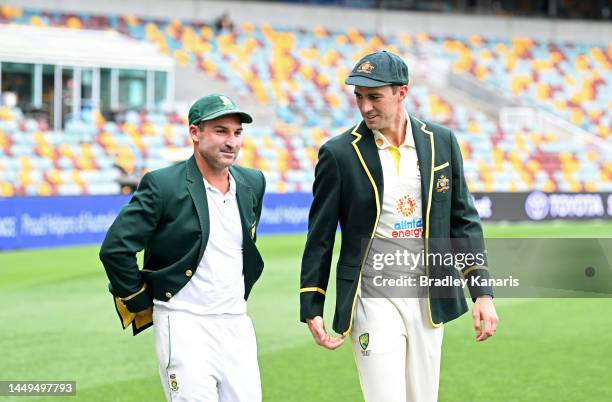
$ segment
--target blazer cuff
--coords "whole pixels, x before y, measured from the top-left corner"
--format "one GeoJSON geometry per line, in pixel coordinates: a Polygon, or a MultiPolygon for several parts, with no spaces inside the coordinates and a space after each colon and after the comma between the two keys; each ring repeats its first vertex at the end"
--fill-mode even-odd
{"type": "Polygon", "coordinates": [[[480,284],[477,282],[488,281],[490,278],[489,271],[487,267],[483,266],[474,266],[466,268],[462,271],[464,278],[468,279],[467,285],[471,296],[474,303],[478,297],[487,295],[488,296],[494,297],[494,293],[492,287],[487,284],[480,284]]]}
{"type": "Polygon", "coordinates": [[[123,328],[126,329],[130,325],[132,326],[133,334],[134,336],[148,328],[153,325],[152,313],[151,312],[144,316],[139,316],[135,313],[128,310],[124,302],[118,297],[114,297],[114,301],[116,310],[123,328]]]}
{"type": "Polygon", "coordinates": [[[306,319],[315,317],[316,316],[323,316],[325,297],[325,290],[315,287],[310,288],[304,288],[300,289],[300,322],[306,322],[306,319]]]}
{"type": "Polygon", "coordinates": [[[153,304],[153,299],[147,284],[145,282],[140,290],[128,296],[119,298],[125,306],[129,312],[137,313],[146,309],[153,304]]]}
{"type": "Polygon", "coordinates": [[[146,309],[152,305],[153,301],[152,297],[148,291],[146,291],[131,299],[127,301],[124,301],[126,308],[130,311],[135,313],[146,309]]]}

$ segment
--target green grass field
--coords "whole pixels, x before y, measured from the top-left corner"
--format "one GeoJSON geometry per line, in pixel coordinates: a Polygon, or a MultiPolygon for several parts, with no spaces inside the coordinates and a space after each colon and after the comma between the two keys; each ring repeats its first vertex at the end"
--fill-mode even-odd
{"type": "MultiPolygon", "coordinates": [[[[152,329],[134,338],[129,331],[122,331],[107,289],[107,280],[97,256],[98,247],[67,248],[0,253],[0,322],[1,380],[77,380],[77,396],[52,400],[113,401],[162,401],[163,397],[154,354],[152,329]]],[[[475,343],[471,320],[467,314],[445,327],[439,401],[610,401],[609,380],[612,369],[612,299],[497,299],[496,303],[501,322],[496,337],[481,344],[475,343]]],[[[249,301],[249,311],[257,331],[264,401],[362,401],[354,362],[348,342],[335,352],[324,350],[314,344],[306,327],[298,321],[299,268],[304,235],[260,237],[259,246],[266,262],[266,268],[249,301]]],[[[487,225],[487,237],[612,237],[612,223],[573,223],[507,226],[487,225]]],[[[330,328],[334,291],[330,288],[326,318],[330,328]]]]}

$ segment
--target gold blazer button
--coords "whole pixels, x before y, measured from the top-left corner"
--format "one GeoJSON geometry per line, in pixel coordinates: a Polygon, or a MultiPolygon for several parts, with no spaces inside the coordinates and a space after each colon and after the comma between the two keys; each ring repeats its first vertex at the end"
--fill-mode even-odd
{"type": "Polygon", "coordinates": [[[188,277],[192,277],[193,273],[192,270],[188,269],[187,271],[186,269],[185,275],[188,277]]]}
{"type": "Polygon", "coordinates": [[[166,298],[170,299],[172,297],[172,293],[168,292],[165,293],[166,298]]]}

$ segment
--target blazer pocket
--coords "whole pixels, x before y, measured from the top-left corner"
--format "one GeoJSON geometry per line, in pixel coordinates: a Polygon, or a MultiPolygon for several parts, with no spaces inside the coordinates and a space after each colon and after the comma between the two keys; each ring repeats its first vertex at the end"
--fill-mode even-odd
{"type": "Polygon", "coordinates": [[[434,167],[433,170],[435,172],[436,172],[445,168],[450,165],[448,161],[440,165],[434,167]]]}

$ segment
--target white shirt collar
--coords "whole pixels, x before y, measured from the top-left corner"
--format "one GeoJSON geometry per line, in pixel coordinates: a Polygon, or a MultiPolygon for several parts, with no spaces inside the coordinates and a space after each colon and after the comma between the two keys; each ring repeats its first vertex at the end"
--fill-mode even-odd
{"type": "MultiPolygon", "coordinates": [[[[412,134],[411,123],[409,116],[406,110],[404,109],[406,116],[407,121],[406,128],[405,138],[404,143],[399,146],[402,147],[407,146],[410,147],[415,148],[414,139],[412,134]]],[[[375,142],[379,149],[385,149],[390,146],[392,146],[386,137],[378,130],[372,130],[374,134],[375,142]]]]}
{"type": "MultiPolygon", "coordinates": [[[[236,192],[236,185],[235,180],[233,177],[231,173],[229,173],[229,179],[230,187],[228,193],[229,195],[234,196],[235,196],[236,192]]],[[[215,191],[220,193],[220,192],[217,188],[213,186],[204,178],[203,177],[204,184],[206,189],[208,190],[215,191]]]]}

